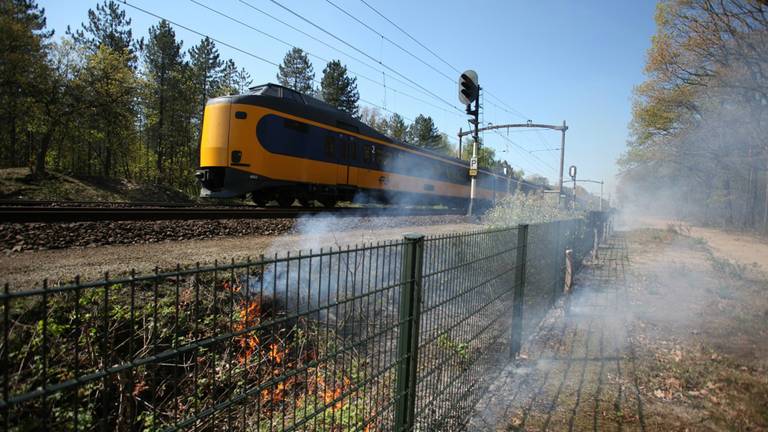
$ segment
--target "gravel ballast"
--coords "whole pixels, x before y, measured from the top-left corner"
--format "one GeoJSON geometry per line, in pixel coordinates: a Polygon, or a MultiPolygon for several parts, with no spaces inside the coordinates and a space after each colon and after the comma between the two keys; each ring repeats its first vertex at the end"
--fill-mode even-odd
{"type": "Polygon", "coordinates": [[[466,222],[466,217],[456,215],[440,216],[366,217],[362,218],[352,217],[337,218],[324,216],[296,219],[240,219],[218,220],[87,222],[65,223],[10,223],[0,224],[0,249],[8,254],[26,251],[98,246],[154,243],[172,240],[201,240],[222,237],[253,236],[268,236],[299,232],[301,224],[309,220],[313,223],[322,223],[337,231],[373,226],[379,228],[460,223],[466,222]]]}

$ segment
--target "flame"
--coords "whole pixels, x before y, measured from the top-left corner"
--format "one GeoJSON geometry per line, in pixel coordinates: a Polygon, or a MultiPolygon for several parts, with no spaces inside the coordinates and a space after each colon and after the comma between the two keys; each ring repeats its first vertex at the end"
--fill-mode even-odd
{"type": "Polygon", "coordinates": [[[350,382],[348,378],[345,376],[342,383],[336,382],[332,389],[326,383],[322,376],[318,376],[317,381],[318,388],[324,403],[328,404],[336,400],[336,402],[329,408],[332,410],[340,410],[345,404],[345,400],[337,400],[341,397],[343,393],[344,389],[348,387],[350,382]]]}
{"type": "MultiPolygon", "coordinates": [[[[234,326],[235,331],[242,331],[255,325],[259,320],[261,312],[261,305],[260,301],[254,300],[243,300],[241,303],[241,309],[239,313],[239,319],[234,326]]],[[[254,333],[250,332],[236,338],[243,352],[238,356],[238,360],[241,364],[247,361],[253,354],[260,343],[259,339],[254,333]]]]}
{"type": "Polygon", "coordinates": [[[279,364],[283,361],[284,355],[285,353],[280,351],[277,344],[273,343],[274,344],[270,344],[270,350],[268,354],[269,358],[275,362],[275,363],[279,364]]]}

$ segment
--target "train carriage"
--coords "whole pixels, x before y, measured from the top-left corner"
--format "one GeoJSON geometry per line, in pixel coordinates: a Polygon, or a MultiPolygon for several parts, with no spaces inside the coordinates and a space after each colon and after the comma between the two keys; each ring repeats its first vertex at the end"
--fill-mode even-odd
{"type": "MultiPolygon", "coordinates": [[[[333,206],[339,201],[378,202],[388,204],[443,204],[455,207],[465,206],[468,202],[470,181],[467,162],[393,140],[343,112],[317,99],[274,84],[253,87],[249,94],[210,99],[205,107],[200,154],[201,167],[196,173],[202,184],[201,196],[216,198],[240,197],[250,194],[259,206],[274,199],[282,206],[290,206],[297,198],[303,206],[317,200],[325,206],[333,206]]],[[[476,196],[480,203],[488,205],[517,188],[515,179],[482,170],[478,177],[476,196]]]]}

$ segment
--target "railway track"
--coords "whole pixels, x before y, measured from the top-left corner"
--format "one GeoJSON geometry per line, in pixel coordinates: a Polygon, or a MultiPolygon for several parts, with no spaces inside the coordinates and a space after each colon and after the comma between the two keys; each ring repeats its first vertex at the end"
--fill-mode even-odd
{"type": "Polygon", "coordinates": [[[45,223],[111,221],[195,220],[238,219],[262,219],[295,218],[307,215],[325,215],[337,217],[412,216],[435,216],[464,214],[460,209],[408,208],[350,208],[340,207],[328,209],[295,207],[285,208],[259,208],[243,206],[213,206],[207,205],[189,206],[165,205],[154,203],[99,203],[110,207],[80,204],[76,205],[52,202],[47,205],[38,203],[27,205],[3,203],[0,207],[0,222],[13,223],[45,223]]]}

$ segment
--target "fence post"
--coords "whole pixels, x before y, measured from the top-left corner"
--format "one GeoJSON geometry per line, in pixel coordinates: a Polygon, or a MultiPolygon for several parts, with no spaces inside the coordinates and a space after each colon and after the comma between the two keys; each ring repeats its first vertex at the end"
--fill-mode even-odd
{"type": "Polygon", "coordinates": [[[415,411],[419,331],[424,241],[424,235],[418,234],[406,234],[404,238],[405,242],[402,260],[401,291],[399,312],[400,320],[399,327],[397,380],[396,384],[395,431],[409,431],[413,429],[415,422],[415,411]]]}
{"type": "Polygon", "coordinates": [[[528,224],[518,225],[518,232],[516,262],[516,268],[513,292],[513,311],[511,335],[511,357],[514,358],[519,354],[522,342],[523,320],[523,310],[526,279],[526,266],[528,239],[528,224]]]}

